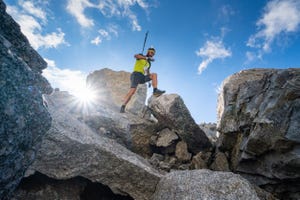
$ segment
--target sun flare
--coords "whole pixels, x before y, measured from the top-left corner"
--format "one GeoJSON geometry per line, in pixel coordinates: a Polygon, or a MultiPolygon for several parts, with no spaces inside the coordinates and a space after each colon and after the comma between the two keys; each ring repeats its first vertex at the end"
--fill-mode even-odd
{"type": "Polygon", "coordinates": [[[87,104],[92,103],[96,100],[96,92],[90,88],[86,87],[84,87],[80,89],[75,95],[81,103],[87,104]]]}

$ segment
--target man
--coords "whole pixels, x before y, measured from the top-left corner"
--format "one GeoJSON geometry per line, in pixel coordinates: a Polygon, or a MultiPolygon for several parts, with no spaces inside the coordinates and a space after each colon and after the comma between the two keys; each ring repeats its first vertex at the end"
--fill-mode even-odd
{"type": "Polygon", "coordinates": [[[150,73],[151,62],[155,61],[154,60],[153,57],[155,54],[155,49],[153,48],[149,48],[146,55],[138,54],[135,55],[136,61],[133,72],[130,77],[131,83],[131,87],[124,99],[124,102],[121,108],[120,112],[123,113],[125,112],[125,108],[127,104],[130,100],[131,98],[134,94],[138,85],[139,84],[143,84],[149,81],[152,81],[153,93],[154,96],[159,96],[164,93],[165,93],[165,91],[159,90],[157,87],[157,74],[155,73],[150,73]]]}

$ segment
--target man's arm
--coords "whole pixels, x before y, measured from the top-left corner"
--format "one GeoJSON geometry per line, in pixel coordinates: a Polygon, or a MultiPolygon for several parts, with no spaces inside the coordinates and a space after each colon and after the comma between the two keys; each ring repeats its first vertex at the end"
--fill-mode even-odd
{"type": "Polygon", "coordinates": [[[141,54],[136,54],[133,56],[137,59],[142,59],[147,60],[148,57],[145,56],[141,54]]]}

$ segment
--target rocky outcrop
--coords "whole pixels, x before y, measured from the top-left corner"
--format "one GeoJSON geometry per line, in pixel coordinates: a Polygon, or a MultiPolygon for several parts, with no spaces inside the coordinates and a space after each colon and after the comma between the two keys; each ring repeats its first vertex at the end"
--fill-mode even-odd
{"type": "Polygon", "coordinates": [[[174,200],[191,199],[204,199],[209,200],[224,199],[237,200],[244,199],[259,200],[255,190],[247,180],[236,174],[229,172],[215,172],[208,170],[191,170],[189,171],[174,171],[169,173],[164,177],[162,178],[157,187],[157,189],[153,197],[154,200],[165,200],[170,199],[174,200]]]}
{"type": "Polygon", "coordinates": [[[20,28],[6,12],[4,3],[0,0],[0,101],[0,199],[9,199],[12,191],[17,187],[26,170],[26,177],[22,181],[12,199],[88,199],[101,197],[106,198],[131,199],[221,199],[276,199],[261,188],[274,194],[280,199],[300,199],[299,154],[300,88],[300,69],[279,70],[271,69],[255,69],[243,71],[233,75],[224,81],[222,92],[219,97],[218,122],[217,128],[221,138],[216,137],[215,124],[203,124],[198,126],[194,121],[180,96],[176,94],[165,94],[159,97],[150,98],[148,107],[145,106],[146,93],[147,89],[146,85],[140,85],[135,96],[131,100],[124,114],[119,113],[120,105],[129,88],[130,73],[104,69],[91,73],[87,79],[88,85],[98,93],[97,103],[93,107],[83,111],[75,97],[71,96],[66,92],[56,92],[43,99],[42,94],[50,94],[52,89],[47,80],[41,76],[41,71],[46,67],[46,63],[30,46],[25,36],[20,32],[20,28]],[[54,119],[51,128],[51,115],[54,119]],[[49,108],[45,108],[45,99],[49,108]],[[250,182],[260,187],[252,186],[250,182]]]}
{"type": "Polygon", "coordinates": [[[212,144],[214,145],[218,139],[217,126],[217,124],[215,123],[202,123],[200,124],[199,125],[200,129],[204,131],[207,136],[212,144]]]}
{"type": "Polygon", "coordinates": [[[129,88],[130,73],[104,69],[91,73],[87,80],[88,86],[97,91],[98,99],[94,107],[82,108],[75,97],[71,96],[66,92],[56,92],[43,99],[42,93],[50,94],[52,89],[48,82],[41,75],[41,71],[46,67],[46,63],[31,47],[17,24],[5,12],[5,4],[0,0],[0,120],[0,199],[6,200],[19,183],[26,169],[26,175],[11,199],[100,199],[186,199],[266,199],[271,200],[276,199],[263,190],[250,184],[247,180],[274,194],[281,199],[300,199],[299,159],[300,83],[299,69],[277,70],[254,69],[240,72],[226,79],[219,101],[219,116],[218,129],[221,138],[216,138],[214,125],[206,124],[198,126],[194,121],[180,96],[175,94],[165,94],[157,98],[153,97],[149,100],[149,107],[145,106],[147,85],[140,85],[135,96],[131,100],[124,114],[119,113],[120,105],[129,88]],[[213,172],[230,170],[243,176],[227,172],[213,172]],[[50,115],[46,107],[46,103],[49,107],[50,115]],[[209,133],[207,137],[202,129],[209,133]],[[53,122],[50,129],[51,115],[53,122]]]}
{"type": "MultiPolygon", "coordinates": [[[[82,117],[68,106],[70,103],[64,105],[62,99],[67,100],[67,94],[59,92],[46,97],[50,112],[53,118],[52,126],[43,140],[42,146],[37,155],[37,159],[27,172],[28,177],[20,187],[15,196],[16,199],[20,198],[27,199],[30,197],[42,199],[56,195],[60,199],[79,199],[86,195],[90,197],[85,191],[88,191],[90,182],[108,187],[115,195],[119,194],[118,199],[169,199],[174,196],[174,199],[182,199],[184,195],[191,199],[203,198],[216,199],[226,196],[227,199],[258,199],[256,192],[249,183],[237,175],[231,173],[217,172],[213,172],[209,170],[178,171],[167,174],[159,172],[142,157],[132,152],[114,140],[110,139],[87,126],[82,117]],[[61,185],[66,185],[72,190],[63,190],[61,185]],[[225,178],[226,184],[223,183],[225,178]]],[[[175,153],[177,161],[187,162],[187,160],[191,159],[191,155],[188,151],[187,144],[183,140],[176,143],[175,153]]],[[[166,146],[170,145],[179,138],[167,129],[163,129],[159,132],[161,137],[157,142],[157,145],[166,146]]],[[[162,160],[158,154],[154,154],[157,158],[162,160]]],[[[182,165],[180,169],[188,169],[182,165]]],[[[125,115],[118,113],[114,113],[114,115],[125,115]]],[[[104,194],[100,193],[98,197],[104,194]]],[[[134,117],[127,113],[130,117],[134,117]]]]}
{"type": "Polygon", "coordinates": [[[2,0],[0,0],[0,93],[0,164],[0,199],[8,199],[10,194],[18,185],[25,171],[35,158],[35,154],[41,141],[42,137],[50,127],[51,121],[51,117],[43,103],[42,93],[52,93],[52,88],[46,79],[41,76],[41,70],[46,68],[46,63],[30,45],[27,39],[21,32],[19,26],[5,11],[6,7],[2,0]]]}
{"type": "Polygon", "coordinates": [[[188,148],[192,153],[196,154],[201,151],[207,150],[212,146],[210,142],[205,134],[199,127],[191,116],[189,110],[188,110],[180,96],[176,94],[168,94],[160,96],[159,98],[153,97],[149,100],[149,107],[154,115],[158,120],[159,123],[175,132],[179,135],[180,138],[188,144],[188,148]]]}
{"type": "Polygon", "coordinates": [[[42,58],[31,46],[28,41],[28,40],[25,35],[21,32],[20,27],[13,19],[11,16],[6,13],[6,6],[2,0],[0,0],[0,11],[1,9],[0,20],[1,22],[0,27],[1,43],[6,46],[6,48],[10,50],[10,52],[27,64],[33,71],[41,73],[44,68],[46,68],[47,64],[46,63],[42,58]]]}
{"type": "MultiPolygon", "coordinates": [[[[114,107],[120,110],[120,106],[123,104],[124,98],[128,92],[130,87],[130,72],[120,71],[117,72],[107,68],[95,71],[89,74],[87,78],[87,85],[97,92],[97,99],[98,103],[102,103],[108,106],[114,107]]],[[[137,89],[136,93],[135,93],[126,107],[126,110],[134,114],[142,114],[145,104],[147,93],[146,94],[147,88],[145,84],[140,84],[137,89]]]]}
{"type": "Polygon", "coordinates": [[[299,132],[300,126],[300,68],[295,69],[278,70],[274,69],[255,69],[242,71],[231,76],[224,81],[222,91],[219,97],[218,112],[219,119],[218,126],[218,131],[220,132],[219,149],[224,152],[228,152],[230,156],[230,162],[231,170],[242,174],[254,183],[271,192],[276,193],[279,198],[292,199],[300,199],[300,136],[299,132]]]}
{"type": "MultiPolygon", "coordinates": [[[[92,108],[80,107],[76,98],[65,92],[57,91],[46,97],[53,120],[52,127],[44,139],[36,160],[27,173],[28,178],[24,179],[16,194],[16,198],[28,199],[33,196],[37,198],[43,198],[43,194],[56,195],[61,199],[67,199],[74,194],[73,199],[78,199],[86,195],[85,199],[90,199],[89,192],[92,188],[97,188],[97,191],[108,190],[109,195],[122,195],[117,199],[151,199],[154,193],[156,198],[169,199],[168,191],[165,191],[164,181],[169,175],[164,176],[165,173],[175,170],[184,170],[178,174],[184,181],[173,181],[173,189],[182,188],[183,182],[189,181],[192,176],[198,177],[199,170],[189,173],[189,169],[200,169],[204,168],[225,171],[230,170],[228,163],[229,153],[202,146],[211,146],[211,143],[203,145],[203,140],[198,140],[199,147],[196,154],[190,150],[189,145],[198,146],[195,141],[186,140],[189,134],[193,134],[191,127],[197,126],[191,118],[183,102],[178,95],[170,95],[166,94],[157,98],[151,98],[150,105],[156,105],[156,101],[165,106],[150,107],[147,112],[165,113],[163,117],[158,117],[154,120],[126,111],[126,113],[119,113],[119,108],[104,104],[92,104],[92,108]],[[65,182],[73,191],[62,191],[61,186],[65,182]],[[174,115],[173,108],[183,116],[174,115]],[[166,112],[166,108],[171,108],[170,112],[166,112]],[[82,112],[82,109],[88,109],[88,112],[82,112]],[[179,125],[174,125],[175,121],[179,125]]],[[[231,192],[228,198],[247,197],[248,193],[242,193],[247,196],[240,196],[241,191],[248,190],[249,183],[239,184],[240,189],[233,191],[222,188],[219,177],[231,179],[232,173],[228,173],[226,176],[207,170],[206,175],[212,183],[212,188],[220,187],[222,191],[231,192]]],[[[194,187],[195,179],[190,186],[192,192],[191,199],[195,193],[202,193],[203,187],[194,187]]],[[[269,196],[261,192],[252,192],[255,199],[258,194],[260,199],[273,199],[260,196],[269,196]]],[[[218,190],[210,190],[205,194],[214,197],[219,195],[218,190]]],[[[99,199],[104,194],[99,192],[94,198],[99,199]]],[[[197,177],[198,184],[202,184],[202,179],[197,177]]],[[[205,135],[204,140],[210,141],[205,135]]],[[[234,180],[232,184],[237,184],[234,180]]]]}
{"type": "Polygon", "coordinates": [[[57,106],[52,99],[48,97],[49,110],[53,119],[52,127],[44,138],[41,148],[37,155],[37,159],[31,167],[30,170],[41,173],[55,179],[68,179],[76,177],[83,177],[93,182],[98,182],[107,186],[116,193],[128,195],[136,199],[149,199],[155,190],[156,184],[160,180],[161,174],[152,168],[146,160],[122,146],[114,140],[108,138],[100,135],[91,130],[85,123],[80,121],[65,110],[65,107],[57,106]]]}
{"type": "Polygon", "coordinates": [[[57,109],[59,109],[64,112],[69,113],[74,117],[78,119],[86,124],[94,131],[103,136],[113,139],[122,145],[129,149],[137,148],[139,144],[134,142],[136,138],[132,138],[142,130],[139,129],[147,130],[148,128],[151,133],[153,122],[146,120],[129,112],[127,112],[124,114],[119,113],[119,108],[114,107],[101,103],[95,102],[88,106],[83,106],[77,98],[71,95],[67,92],[61,91],[55,91],[52,95],[46,96],[47,102],[57,109]]]}

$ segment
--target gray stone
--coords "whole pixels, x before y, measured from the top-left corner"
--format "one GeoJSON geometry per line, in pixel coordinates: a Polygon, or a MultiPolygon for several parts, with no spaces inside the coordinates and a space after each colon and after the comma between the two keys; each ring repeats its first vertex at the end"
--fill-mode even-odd
{"type": "Polygon", "coordinates": [[[89,106],[79,106],[81,105],[75,97],[66,92],[61,91],[57,91],[50,95],[45,95],[46,100],[51,104],[51,106],[61,110],[61,112],[67,112],[71,114],[75,117],[89,126],[93,130],[97,132],[103,136],[113,139],[120,144],[133,151],[138,153],[143,156],[150,157],[152,154],[150,147],[150,140],[151,136],[155,134],[156,130],[157,124],[133,114],[128,112],[126,113],[119,113],[119,108],[113,108],[108,105],[100,103],[96,104],[92,104],[89,106]]]}
{"type": "Polygon", "coordinates": [[[188,148],[186,143],[183,141],[181,141],[177,143],[176,148],[175,154],[179,161],[184,162],[190,161],[191,159],[191,155],[192,157],[191,153],[188,152],[188,148]]]}
{"type": "Polygon", "coordinates": [[[176,133],[167,128],[164,128],[164,129],[158,132],[157,133],[157,134],[152,136],[151,139],[151,144],[162,154],[174,154],[176,146],[176,142],[177,142],[179,138],[176,133]]]}
{"type": "Polygon", "coordinates": [[[286,70],[276,69],[254,69],[242,71],[229,77],[223,82],[222,91],[219,96],[218,109],[218,130],[221,134],[218,146],[221,151],[229,151],[231,156],[230,163],[234,171],[249,175],[264,177],[259,181],[254,182],[259,185],[263,185],[271,192],[276,192],[279,197],[282,193],[286,198],[290,194],[300,193],[299,170],[300,172],[300,136],[299,132],[300,124],[300,68],[291,68],[286,70]],[[293,187],[288,187],[288,185],[293,185],[293,187]]]}
{"type": "Polygon", "coordinates": [[[14,56],[19,58],[29,66],[32,70],[36,72],[41,73],[43,69],[45,69],[47,66],[46,62],[43,59],[30,45],[28,40],[25,35],[21,32],[19,24],[17,24],[11,16],[6,13],[6,6],[2,0],[0,0],[0,11],[1,9],[0,20],[1,21],[0,28],[1,42],[8,51],[9,49],[10,54],[14,54],[14,56]]]}
{"type": "Polygon", "coordinates": [[[215,155],[214,159],[211,165],[210,164],[210,169],[216,171],[230,171],[230,170],[227,158],[225,154],[226,153],[221,152],[217,152],[215,155]]]}
{"type": "Polygon", "coordinates": [[[52,92],[52,88],[46,79],[41,74],[41,70],[46,68],[46,63],[34,49],[30,45],[26,37],[21,33],[19,25],[6,13],[6,7],[2,0],[0,0],[0,93],[0,179],[0,199],[8,199],[12,192],[17,186],[22,178],[25,171],[34,160],[36,152],[41,142],[42,137],[50,127],[51,122],[51,118],[44,104],[42,94],[52,92]]]}
{"type": "Polygon", "coordinates": [[[192,170],[188,171],[173,171],[164,176],[159,183],[156,191],[153,196],[153,200],[168,200],[197,199],[216,200],[220,199],[237,200],[243,199],[252,200],[259,200],[259,199],[254,189],[248,181],[240,176],[229,172],[215,172],[208,170],[192,170]]]}
{"type": "Polygon", "coordinates": [[[157,184],[160,179],[161,174],[152,168],[146,160],[122,146],[115,141],[97,134],[82,122],[78,120],[64,109],[53,105],[49,100],[49,110],[53,118],[53,123],[51,128],[43,140],[41,148],[37,155],[37,159],[31,167],[29,171],[36,171],[55,179],[67,179],[80,176],[90,180],[96,182],[106,185],[115,193],[127,194],[136,199],[149,199],[154,192],[157,184]]]}
{"type": "Polygon", "coordinates": [[[174,132],[173,133],[170,129],[166,128],[157,133],[158,134],[158,138],[156,144],[157,147],[167,147],[174,143],[178,138],[178,137],[174,132]]]}
{"type": "Polygon", "coordinates": [[[204,131],[207,137],[208,137],[212,144],[216,143],[216,142],[218,138],[218,133],[216,128],[217,124],[215,123],[202,123],[199,125],[200,129],[204,131]]]}
{"type": "Polygon", "coordinates": [[[199,127],[195,122],[180,96],[176,94],[166,94],[159,97],[152,96],[149,100],[148,104],[153,114],[158,120],[158,122],[171,129],[176,132],[179,137],[187,143],[190,151],[195,154],[202,150],[207,150],[212,146],[209,140],[203,131],[199,127]]]}
{"type": "Polygon", "coordinates": [[[151,142],[152,138],[156,133],[157,124],[149,122],[150,121],[144,121],[141,123],[136,124],[130,123],[129,122],[128,129],[129,134],[130,132],[131,138],[131,144],[128,148],[134,152],[146,158],[148,158],[152,156],[153,152],[151,146],[151,142]]]}
{"type": "Polygon", "coordinates": [[[179,170],[189,170],[191,167],[191,163],[183,163],[185,164],[180,164],[178,167],[179,170]]]}
{"type": "Polygon", "coordinates": [[[194,156],[193,155],[192,162],[192,168],[195,169],[208,169],[208,165],[210,161],[210,158],[212,153],[210,152],[199,152],[199,153],[194,156]]]}
{"type": "Polygon", "coordinates": [[[162,162],[164,160],[164,156],[159,154],[154,153],[150,159],[149,161],[154,167],[158,167],[161,160],[162,162]]]}

